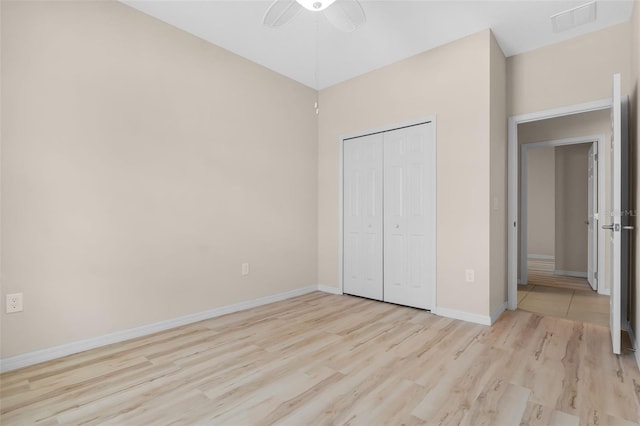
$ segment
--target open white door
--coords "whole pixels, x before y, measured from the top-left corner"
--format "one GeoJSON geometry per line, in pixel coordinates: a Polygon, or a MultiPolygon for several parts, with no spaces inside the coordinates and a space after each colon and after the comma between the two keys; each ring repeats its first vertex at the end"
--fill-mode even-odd
{"type": "Polygon", "coordinates": [[[596,273],[597,263],[597,231],[596,226],[597,220],[596,216],[597,208],[597,143],[593,143],[588,152],[588,213],[586,222],[588,235],[588,268],[587,279],[593,290],[597,290],[598,283],[596,273]]]}
{"type": "Polygon", "coordinates": [[[625,258],[623,251],[622,237],[623,227],[622,218],[624,217],[623,210],[626,206],[626,194],[623,190],[624,175],[623,171],[622,152],[625,147],[625,138],[623,138],[622,101],[620,90],[620,75],[616,74],[613,78],[612,130],[611,149],[611,213],[608,219],[609,223],[602,227],[610,231],[610,324],[613,351],[616,355],[621,353],[622,296],[623,262],[625,258]]]}

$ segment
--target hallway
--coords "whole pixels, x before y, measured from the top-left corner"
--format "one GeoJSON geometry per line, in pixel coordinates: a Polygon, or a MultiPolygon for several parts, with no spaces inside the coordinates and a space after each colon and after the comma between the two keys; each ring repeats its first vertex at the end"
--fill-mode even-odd
{"type": "Polygon", "coordinates": [[[599,294],[591,289],[585,278],[562,276],[553,274],[553,261],[539,260],[529,260],[528,285],[518,285],[518,308],[524,310],[542,315],[570,319],[608,327],[609,321],[609,297],[599,294]]]}

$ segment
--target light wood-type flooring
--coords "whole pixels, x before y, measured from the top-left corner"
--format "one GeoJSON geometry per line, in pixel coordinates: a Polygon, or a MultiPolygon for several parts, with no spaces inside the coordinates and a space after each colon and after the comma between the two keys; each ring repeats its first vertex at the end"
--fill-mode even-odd
{"type": "Polygon", "coordinates": [[[529,260],[528,279],[528,285],[518,285],[518,308],[542,315],[558,317],[587,322],[609,328],[609,296],[601,295],[591,289],[585,278],[561,276],[553,274],[554,265],[553,261],[543,260],[529,260]]]}
{"type": "Polygon", "coordinates": [[[314,293],[90,351],[1,375],[1,424],[106,424],[131,425],[194,424],[265,425],[272,424],[304,425],[311,424],[388,425],[434,424],[557,425],[633,425],[640,417],[640,375],[632,354],[612,355],[608,330],[591,324],[541,316],[520,310],[505,312],[492,328],[436,316],[426,311],[354,297],[314,293]]]}
{"type": "Polygon", "coordinates": [[[574,277],[554,274],[555,264],[554,260],[538,259],[529,259],[527,272],[529,285],[538,285],[550,287],[562,288],[589,292],[593,291],[586,278],[574,277]]]}

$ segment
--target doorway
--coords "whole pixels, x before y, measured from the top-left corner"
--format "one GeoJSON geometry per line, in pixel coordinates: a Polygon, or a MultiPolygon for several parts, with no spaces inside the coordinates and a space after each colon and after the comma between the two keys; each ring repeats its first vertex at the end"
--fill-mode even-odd
{"type": "Polygon", "coordinates": [[[517,198],[518,213],[515,222],[519,223],[516,236],[517,257],[516,274],[518,285],[516,306],[542,314],[595,323],[604,326],[608,323],[608,302],[606,281],[597,279],[604,274],[606,242],[599,225],[599,213],[605,211],[607,200],[606,181],[610,119],[610,103],[603,103],[602,107],[556,115],[536,117],[518,124],[516,128],[518,153],[517,198]],[[542,173],[544,182],[536,188],[534,161],[537,165],[538,179],[542,173]],[[546,184],[546,192],[540,192],[546,184]]]}
{"type": "MultiPolygon", "coordinates": [[[[621,93],[621,74],[614,74],[612,78],[611,92],[613,97],[608,99],[533,113],[509,117],[508,122],[508,265],[507,277],[508,307],[513,310],[517,309],[518,292],[517,292],[520,264],[518,256],[519,238],[519,163],[518,126],[523,123],[552,118],[573,116],[578,114],[610,109],[610,136],[608,160],[600,163],[608,164],[608,170],[605,176],[609,178],[609,189],[606,195],[608,200],[607,211],[600,211],[598,227],[598,238],[602,241],[606,229],[609,242],[607,253],[598,252],[599,260],[603,253],[606,261],[605,267],[607,279],[610,294],[609,299],[609,323],[613,353],[621,354],[621,334],[623,322],[626,326],[628,319],[626,309],[628,287],[627,283],[630,261],[628,244],[630,231],[634,231],[634,226],[629,223],[628,162],[628,101],[621,93]]],[[[599,175],[604,174],[603,167],[599,167],[599,175]]]]}
{"type": "MultiPolygon", "coordinates": [[[[520,144],[521,160],[521,204],[520,271],[521,283],[518,287],[518,308],[535,313],[581,321],[607,327],[609,316],[609,297],[595,292],[598,288],[598,238],[597,226],[600,198],[598,192],[598,151],[605,141],[605,134],[536,142],[528,142],[538,134],[543,126],[550,126],[565,132],[579,131],[584,121],[590,121],[595,129],[598,122],[607,126],[608,118],[606,112],[561,120],[545,120],[522,126],[520,133],[526,143],[520,144]]],[[[605,286],[601,285],[599,290],[604,291],[605,286]]]]}
{"type": "MultiPolygon", "coordinates": [[[[599,212],[604,211],[604,175],[598,176],[598,151],[604,151],[605,134],[537,142],[527,142],[520,145],[521,157],[520,196],[520,284],[530,283],[530,270],[535,274],[534,279],[543,281],[553,286],[553,275],[558,286],[580,286],[597,290],[602,294],[606,294],[606,285],[598,285],[599,272],[604,270],[604,262],[599,266],[598,253],[605,253],[604,241],[599,242],[597,228],[599,212]]],[[[571,120],[577,122],[596,118],[602,121],[602,117],[594,116],[571,120]]],[[[564,122],[572,127],[576,124],[569,121],[564,122]]],[[[521,133],[527,134],[526,126],[521,133]]]]}

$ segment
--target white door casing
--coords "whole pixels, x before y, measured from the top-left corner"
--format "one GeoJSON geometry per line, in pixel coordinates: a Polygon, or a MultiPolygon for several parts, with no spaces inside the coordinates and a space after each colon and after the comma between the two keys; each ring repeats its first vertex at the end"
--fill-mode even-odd
{"type": "Polygon", "coordinates": [[[597,143],[593,143],[588,152],[588,213],[586,222],[588,237],[588,264],[587,279],[593,290],[597,290],[597,279],[595,273],[597,266],[597,229],[596,231],[597,193],[597,143]]]}
{"type": "MultiPolygon", "coordinates": [[[[508,308],[512,310],[517,309],[518,265],[518,248],[520,243],[518,235],[520,225],[519,221],[519,184],[519,162],[518,125],[524,123],[611,108],[611,98],[590,102],[508,117],[508,178],[507,182],[508,200],[508,262],[507,278],[508,288],[508,308]]],[[[598,243],[598,271],[604,271],[605,257],[599,253],[604,253],[604,231],[598,227],[599,238],[598,243]]],[[[598,171],[598,190],[600,194],[605,194],[604,179],[604,167],[600,167],[598,171]]],[[[598,197],[598,207],[600,212],[604,212],[604,197],[598,197]]],[[[603,152],[603,142],[599,142],[599,153],[603,152]]],[[[598,291],[604,290],[604,286],[600,285],[598,291]]]]}

